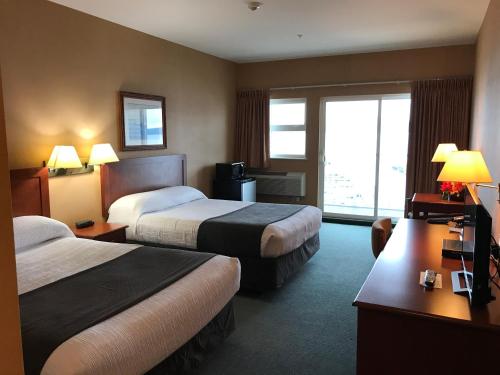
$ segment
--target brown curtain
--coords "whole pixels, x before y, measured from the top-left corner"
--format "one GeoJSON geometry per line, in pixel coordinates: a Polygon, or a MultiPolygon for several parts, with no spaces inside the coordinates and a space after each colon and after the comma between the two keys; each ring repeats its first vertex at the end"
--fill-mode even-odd
{"type": "Polygon", "coordinates": [[[459,150],[467,149],[469,145],[472,89],[472,77],[437,80],[416,81],[412,83],[411,96],[411,109],[409,131],[408,158],[407,167],[406,197],[411,198],[415,192],[428,193],[435,193],[439,191],[439,185],[436,180],[443,165],[442,163],[430,163],[438,143],[455,143],[459,150]]]}
{"type": "Polygon", "coordinates": [[[239,161],[243,161],[251,168],[267,168],[269,165],[270,154],[269,147],[269,90],[262,89],[260,90],[248,90],[238,92],[237,97],[236,120],[235,143],[235,159],[239,161]]]}

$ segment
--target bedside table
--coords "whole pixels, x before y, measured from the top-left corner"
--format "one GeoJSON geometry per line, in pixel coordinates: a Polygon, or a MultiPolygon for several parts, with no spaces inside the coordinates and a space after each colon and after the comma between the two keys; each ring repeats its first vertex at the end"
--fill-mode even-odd
{"type": "Polygon", "coordinates": [[[122,243],[126,242],[126,234],[125,229],[129,226],[120,224],[98,223],[93,224],[95,225],[86,228],[78,229],[73,226],[70,227],[76,237],[81,238],[90,239],[99,241],[110,242],[117,242],[122,243]]]}

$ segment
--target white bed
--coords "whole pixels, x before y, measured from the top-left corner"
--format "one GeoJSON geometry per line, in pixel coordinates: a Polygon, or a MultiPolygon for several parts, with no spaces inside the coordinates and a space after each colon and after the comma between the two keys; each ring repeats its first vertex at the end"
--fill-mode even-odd
{"type": "MultiPolygon", "coordinates": [[[[117,200],[110,206],[108,222],[125,224],[129,226],[127,230],[127,240],[166,245],[192,249],[197,249],[197,240],[198,228],[203,221],[232,212],[253,204],[249,202],[209,199],[201,192],[191,187],[185,186],[174,186],[153,191],[128,195],[117,200]]],[[[262,258],[275,258],[293,251],[319,232],[322,218],[321,210],[311,206],[307,206],[295,214],[284,219],[268,225],[262,235],[260,253],[262,258]]]]}
{"type": "MultiPolygon", "coordinates": [[[[151,369],[191,339],[219,313],[239,289],[240,275],[240,265],[238,259],[222,256],[215,256],[187,275],[159,292],[128,309],[74,336],[59,346],[46,361],[42,371],[44,375],[59,374],[141,374],[151,369]]],[[[113,259],[138,247],[139,245],[107,243],[76,238],[64,224],[42,217],[21,217],[14,219],[18,284],[20,295],[60,279],[113,259]]]]}

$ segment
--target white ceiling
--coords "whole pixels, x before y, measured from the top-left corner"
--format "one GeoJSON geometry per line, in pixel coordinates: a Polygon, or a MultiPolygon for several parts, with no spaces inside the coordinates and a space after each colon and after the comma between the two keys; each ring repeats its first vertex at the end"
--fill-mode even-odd
{"type": "Polygon", "coordinates": [[[50,0],[55,2],[140,31],[223,58],[238,62],[244,62],[363,52],[473,43],[476,38],[490,0],[260,0],[265,4],[254,13],[248,9],[245,0],[50,0]],[[304,34],[299,39],[296,34],[304,34]]]}

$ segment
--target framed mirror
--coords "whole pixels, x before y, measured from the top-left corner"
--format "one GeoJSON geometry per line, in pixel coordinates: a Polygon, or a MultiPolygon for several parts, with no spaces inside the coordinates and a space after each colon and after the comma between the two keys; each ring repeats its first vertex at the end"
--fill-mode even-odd
{"type": "Polygon", "coordinates": [[[127,92],[120,92],[122,112],[121,110],[122,124],[121,134],[123,151],[157,149],[167,148],[166,129],[165,102],[165,98],[161,96],[142,94],[127,92]]]}

